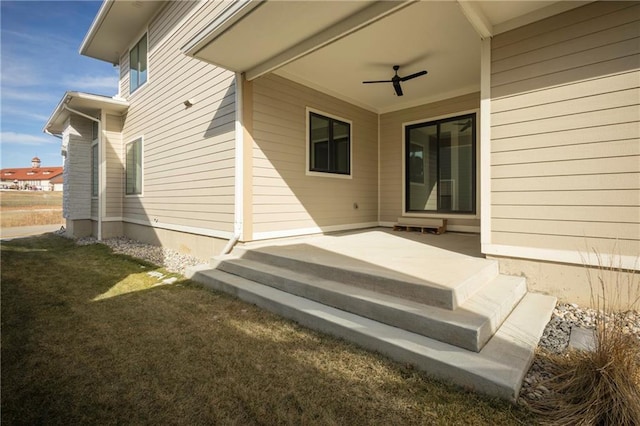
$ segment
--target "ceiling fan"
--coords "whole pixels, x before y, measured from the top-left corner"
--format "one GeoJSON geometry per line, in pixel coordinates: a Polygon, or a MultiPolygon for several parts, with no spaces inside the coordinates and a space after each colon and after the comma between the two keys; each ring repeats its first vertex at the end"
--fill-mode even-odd
{"type": "Polygon", "coordinates": [[[398,64],[393,66],[395,73],[391,80],[364,81],[363,80],[363,84],[380,83],[392,83],[395,90],[397,96],[403,96],[403,92],[400,83],[427,74],[427,70],[423,70],[413,74],[403,77],[398,76],[398,71],[400,67],[398,64]]]}

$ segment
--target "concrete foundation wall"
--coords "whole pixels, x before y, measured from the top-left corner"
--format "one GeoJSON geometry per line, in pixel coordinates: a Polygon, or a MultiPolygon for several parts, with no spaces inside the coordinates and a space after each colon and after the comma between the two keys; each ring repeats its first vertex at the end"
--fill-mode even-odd
{"type": "Polygon", "coordinates": [[[102,224],[102,239],[108,238],[112,238],[122,236],[124,235],[123,228],[123,223],[120,221],[115,221],[111,222],[103,221],[102,224]]]}
{"type": "Polygon", "coordinates": [[[122,228],[123,234],[129,238],[145,243],[164,247],[170,249],[208,261],[212,256],[219,255],[229,240],[176,231],[158,228],[126,222],[122,222],[122,228]]]}
{"type": "Polygon", "coordinates": [[[74,219],[66,219],[66,223],[65,227],[67,236],[73,238],[81,238],[91,236],[93,232],[92,221],[88,219],[72,220],[74,219]]]}
{"type": "Polygon", "coordinates": [[[640,297],[640,276],[637,272],[617,271],[615,260],[612,265],[606,265],[602,268],[562,263],[501,257],[487,257],[499,261],[500,273],[509,275],[526,277],[529,291],[547,294],[556,296],[561,303],[576,303],[583,306],[592,306],[592,286],[595,295],[603,295],[599,280],[601,276],[605,285],[604,295],[607,305],[619,310],[628,310],[630,303],[640,297]]]}

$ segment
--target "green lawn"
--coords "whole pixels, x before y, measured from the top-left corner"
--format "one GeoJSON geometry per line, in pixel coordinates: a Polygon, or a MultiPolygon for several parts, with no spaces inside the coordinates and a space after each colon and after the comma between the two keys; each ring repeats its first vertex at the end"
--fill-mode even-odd
{"type": "Polygon", "coordinates": [[[467,424],[492,425],[529,424],[535,421],[530,413],[507,402],[490,399],[430,380],[419,371],[328,336],[317,333],[223,294],[213,293],[183,279],[172,285],[158,285],[158,279],[148,275],[151,270],[166,272],[136,259],[114,254],[104,245],[77,246],[71,241],[51,235],[2,243],[1,297],[2,342],[1,357],[1,420],[3,425],[26,424],[333,424],[350,425],[467,424]]]}

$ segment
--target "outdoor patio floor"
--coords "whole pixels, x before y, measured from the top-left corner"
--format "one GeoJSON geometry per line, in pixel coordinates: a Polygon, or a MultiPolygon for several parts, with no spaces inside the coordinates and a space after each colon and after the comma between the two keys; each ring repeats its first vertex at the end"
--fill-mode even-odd
{"type": "Polygon", "coordinates": [[[373,228],[363,230],[252,243],[244,244],[241,248],[274,254],[296,260],[323,265],[327,265],[349,271],[355,271],[377,276],[437,287],[442,289],[455,288],[470,277],[486,269],[493,262],[486,260],[480,252],[480,238],[479,234],[447,233],[439,235],[416,232],[394,231],[387,228],[373,228]]]}

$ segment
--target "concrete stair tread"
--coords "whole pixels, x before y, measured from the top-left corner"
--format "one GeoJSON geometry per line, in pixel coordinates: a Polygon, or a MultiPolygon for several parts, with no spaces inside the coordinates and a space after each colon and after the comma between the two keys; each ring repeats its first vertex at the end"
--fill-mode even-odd
{"type": "Polygon", "coordinates": [[[533,358],[534,350],[555,305],[555,298],[537,294],[527,294],[504,322],[497,332],[479,353],[467,350],[347,312],[224,272],[203,267],[190,269],[188,276],[210,288],[233,294],[241,299],[296,321],[301,324],[348,340],[367,348],[384,354],[398,361],[410,363],[432,375],[487,394],[513,400],[517,397],[523,379],[533,358]]]}
{"type": "Polygon", "coordinates": [[[373,290],[393,296],[400,294],[409,299],[448,309],[455,309],[487,282],[498,275],[498,267],[496,261],[465,256],[452,258],[448,256],[431,258],[427,265],[419,254],[411,255],[404,254],[400,257],[391,257],[385,262],[374,263],[362,261],[353,257],[311,246],[294,244],[262,247],[252,249],[242,248],[234,249],[233,255],[241,258],[283,267],[300,272],[308,272],[320,277],[330,279],[339,274],[341,280],[362,288],[373,290]]]}
{"type": "Polygon", "coordinates": [[[526,285],[523,278],[503,276],[499,276],[480,289],[455,311],[423,304],[415,301],[393,296],[300,272],[243,258],[228,257],[216,264],[218,269],[303,297],[346,311],[430,337],[474,351],[479,351],[493,334],[526,292],[526,285]]]}

